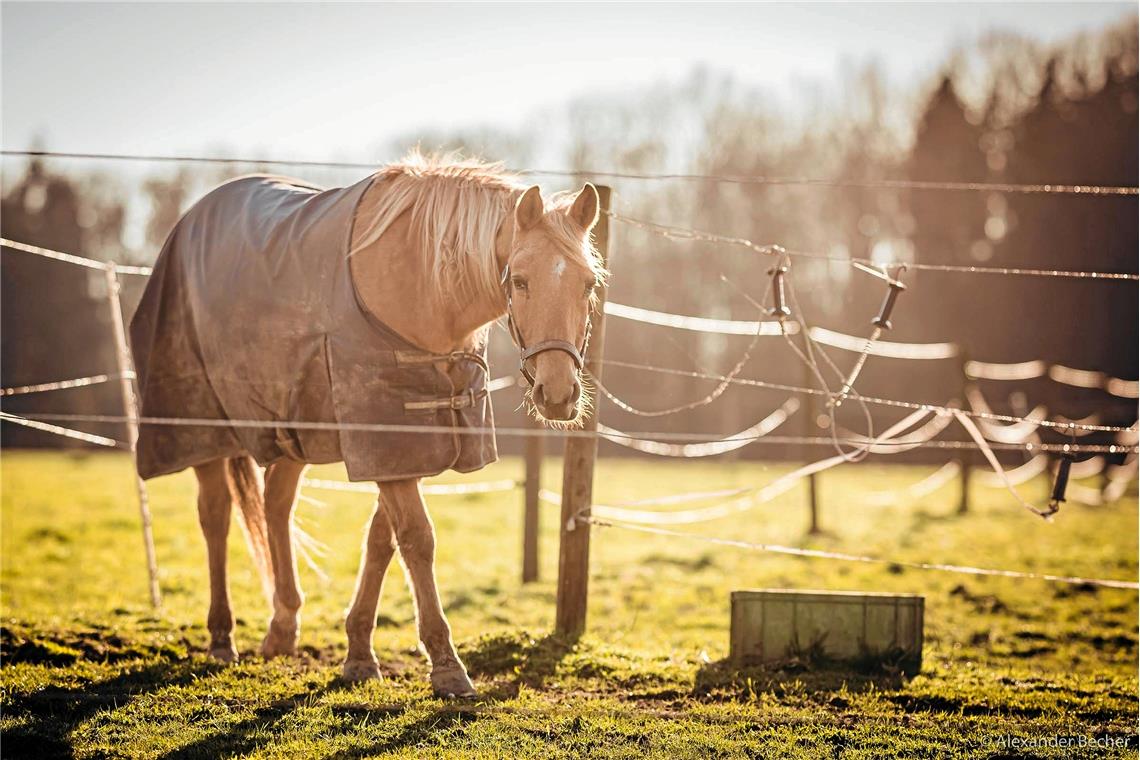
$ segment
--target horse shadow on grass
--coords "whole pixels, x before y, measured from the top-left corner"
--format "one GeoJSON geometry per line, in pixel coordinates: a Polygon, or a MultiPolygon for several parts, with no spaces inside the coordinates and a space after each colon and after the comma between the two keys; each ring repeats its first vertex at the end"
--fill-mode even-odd
{"type": "Polygon", "coordinates": [[[462,726],[475,721],[481,716],[477,706],[461,703],[445,704],[433,710],[428,714],[409,723],[391,738],[376,742],[366,747],[354,748],[340,754],[341,757],[357,758],[372,757],[412,747],[427,742],[454,727],[462,726]]]}
{"type": "MultiPolygon", "coordinates": [[[[423,715],[399,727],[397,732],[362,749],[348,750],[348,758],[407,749],[448,728],[464,725],[479,719],[485,705],[517,697],[522,685],[538,688],[552,677],[576,640],[557,636],[530,638],[526,633],[484,637],[463,648],[463,656],[480,687],[480,700],[424,703],[419,699],[393,705],[334,704],[332,710],[353,725],[365,720],[398,719],[411,709],[430,708],[423,715]]],[[[113,677],[72,687],[39,689],[32,693],[11,695],[6,717],[19,719],[3,735],[3,758],[74,758],[73,733],[102,710],[119,710],[139,699],[172,687],[184,686],[223,671],[225,665],[183,656],[142,663],[124,662],[124,669],[113,677]]],[[[329,694],[351,691],[358,687],[335,678],[322,687],[298,687],[255,710],[247,718],[160,755],[163,760],[224,757],[254,753],[276,739],[293,714],[329,694]]],[[[45,659],[44,664],[68,664],[45,659]]]]}
{"type": "MultiPolygon", "coordinates": [[[[552,635],[534,639],[525,634],[505,634],[485,637],[463,648],[462,655],[471,675],[479,679],[480,698],[471,700],[436,701],[430,711],[401,727],[396,734],[366,746],[343,750],[338,757],[369,757],[413,747],[449,729],[477,721],[482,715],[487,704],[515,698],[523,684],[537,689],[555,673],[561,661],[574,645],[574,639],[552,635]]],[[[304,689],[266,705],[254,712],[252,716],[227,728],[223,733],[208,736],[163,755],[160,760],[184,760],[207,757],[245,755],[256,751],[278,734],[277,727],[297,709],[327,694],[352,691],[355,687],[336,678],[326,686],[315,690],[304,689]]],[[[411,703],[386,706],[339,704],[332,707],[333,712],[354,724],[380,717],[396,719],[418,705],[411,703]]]]}
{"type": "Polygon", "coordinates": [[[6,730],[3,737],[3,757],[8,758],[34,757],[38,759],[75,757],[71,734],[86,721],[107,708],[121,708],[144,696],[175,686],[186,685],[218,670],[220,666],[204,661],[156,661],[137,667],[131,666],[113,677],[68,688],[48,688],[25,694],[11,694],[11,704],[5,711],[7,716],[21,719],[18,724],[6,730]]]}
{"type": "MultiPolygon", "coordinates": [[[[574,638],[550,635],[535,639],[524,633],[485,636],[462,649],[461,654],[472,676],[478,679],[480,698],[472,700],[436,701],[428,712],[400,727],[397,733],[364,747],[343,750],[341,757],[367,757],[413,747],[448,729],[473,722],[481,718],[486,704],[512,699],[517,696],[521,685],[538,688],[557,671],[558,665],[575,644],[574,638]]],[[[163,755],[161,760],[188,760],[192,758],[243,755],[255,752],[280,732],[276,729],[297,709],[334,692],[352,692],[357,686],[335,679],[323,688],[299,690],[260,708],[250,717],[225,729],[224,733],[208,736],[163,755]]],[[[384,706],[339,704],[330,708],[351,724],[378,718],[398,718],[421,702],[384,706]]]]}
{"type": "MultiPolygon", "coordinates": [[[[310,704],[324,695],[347,689],[351,686],[337,679],[324,687],[315,689],[302,687],[255,710],[252,716],[193,742],[179,747],[159,756],[159,760],[191,760],[199,758],[232,757],[250,754],[263,748],[280,735],[279,727],[298,709],[310,704]]],[[[373,708],[368,711],[373,715],[401,714],[404,708],[373,708]]]]}
{"type": "Polygon", "coordinates": [[[483,715],[483,709],[487,704],[516,698],[522,685],[538,690],[556,673],[560,663],[575,646],[577,638],[550,634],[535,639],[524,632],[485,636],[461,648],[460,654],[472,676],[476,678],[480,694],[479,699],[441,703],[427,714],[403,726],[396,735],[363,748],[353,749],[344,754],[348,757],[370,757],[413,747],[453,728],[475,722],[483,715]]]}

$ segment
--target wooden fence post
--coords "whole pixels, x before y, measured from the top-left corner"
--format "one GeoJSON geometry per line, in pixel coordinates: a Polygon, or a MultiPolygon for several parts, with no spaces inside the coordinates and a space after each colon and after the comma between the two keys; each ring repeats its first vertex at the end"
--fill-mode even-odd
{"type": "MultiPolygon", "coordinates": [[[[959,459],[960,469],[959,477],[960,483],[960,497],[957,514],[967,514],[969,507],[969,488],[970,472],[972,460],[971,451],[963,450],[959,459]]],[[[969,357],[963,353],[960,357],[962,363],[961,368],[961,384],[959,389],[960,403],[963,409],[969,409],[967,391],[970,381],[969,376],[966,371],[969,357]]]]}
{"type": "MultiPolygon", "coordinates": [[[[565,444],[560,529],[560,539],[555,632],[575,638],[584,631],[587,608],[590,539],[591,525],[577,517],[588,516],[592,500],[593,477],[598,443],[596,437],[588,435],[567,438],[565,444]]],[[[604,287],[599,290],[598,308],[593,317],[592,335],[586,358],[586,371],[595,378],[601,380],[605,332],[604,306],[606,293],[604,287]]],[[[609,260],[609,215],[611,189],[605,186],[597,186],[600,202],[600,216],[593,233],[596,247],[605,263],[609,260]]],[[[582,430],[590,434],[597,430],[597,403],[583,420],[582,430]]]]}
{"type": "MultiPolygon", "coordinates": [[[[109,304],[115,341],[117,365],[120,378],[120,387],[128,438],[129,449],[132,455],[131,468],[137,467],[133,457],[137,445],[139,418],[137,403],[132,384],[135,377],[127,341],[120,299],[120,286],[114,262],[108,262],[105,270],[109,304]]],[[[144,482],[135,471],[135,481],[138,498],[149,581],[149,589],[152,606],[156,608],[161,605],[161,598],[148,495],[144,482]]]]}
{"type": "MultiPolygon", "coordinates": [[[[815,535],[821,532],[819,521],[818,506],[819,500],[817,474],[812,472],[808,477],[809,534],[815,535]]],[[[814,394],[810,394],[805,397],[802,407],[803,419],[801,426],[802,433],[805,438],[814,437],[818,434],[818,426],[816,422],[817,407],[814,394]]],[[[811,367],[805,364],[804,373],[804,386],[810,388],[815,387],[816,379],[811,367]]],[[[803,459],[805,463],[813,461],[812,444],[805,442],[802,448],[803,459]]]]}
{"type": "Polygon", "coordinates": [[[818,509],[819,493],[818,495],[819,485],[817,479],[817,473],[813,473],[808,476],[810,513],[809,534],[816,535],[822,532],[819,523],[818,509]]]}
{"type": "MultiPolygon", "coordinates": [[[[541,487],[541,471],[544,452],[544,437],[535,435],[525,439],[525,471],[524,494],[523,541],[522,583],[536,582],[539,577],[539,557],[538,553],[540,514],[539,492],[541,487]]],[[[536,431],[540,427],[536,424],[531,426],[536,431]]]]}
{"type": "Polygon", "coordinates": [[[966,514],[968,511],[969,498],[968,500],[970,475],[969,456],[967,454],[958,460],[959,464],[960,498],[958,509],[958,514],[966,514]]]}

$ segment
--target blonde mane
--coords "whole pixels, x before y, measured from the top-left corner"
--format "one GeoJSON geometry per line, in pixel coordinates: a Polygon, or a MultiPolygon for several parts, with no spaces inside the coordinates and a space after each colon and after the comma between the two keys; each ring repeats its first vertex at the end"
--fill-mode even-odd
{"type": "MultiPolygon", "coordinates": [[[[378,241],[400,215],[410,211],[411,231],[435,286],[445,293],[480,296],[498,293],[501,273],[496,260],[496,237],[503,220],[513,211],[517,198],[528,187],[500,163],[489,163],[447,155],[425,155],[414,151],[401,161],[389,164],[376,173],[373,183],[383,183],[382,193],[370,219],[358,219],[356,223],[366,225],[349,255],[353,255],[378,241]]],[[[552,214],[544,219],[546,228],[560,248],[582,260],[601,280],[606,274],[597,253],[589,239],[582,245],[581,234],[564,214],[552,214]]],[[[574,193],[559,193],[546,200],[546,211],[566,209],[573,200],[574,193]]]]}

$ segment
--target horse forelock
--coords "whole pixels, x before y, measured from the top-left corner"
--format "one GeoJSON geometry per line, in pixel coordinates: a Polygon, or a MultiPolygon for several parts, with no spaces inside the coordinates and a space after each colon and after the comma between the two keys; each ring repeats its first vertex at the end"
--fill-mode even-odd
{"type": "MultiPolygon", "coordinates": [[[[372,209],[372,218],[356,220],[365,227],[349,255],[373,245],[403,213],[410,212],[411,235],[418,244],[425,268],[441,292],[471,295],[497,294],[500,278],[496,256],[496,240],[500,227],[526,186],[500,163],[488,163],[446,155],[425,155],[415,150],[402,161],[386,165],[375,176],[374,181],[383,183],[382,196],[372,209]]],[[[562,212],[545,216],[544,227],[558,250],[579,258],[602,282],[607,274],[588,234],[583,242],[582,231],[562,212]]],[[[546,200],[546,211],[565,211],[573,201],[575,193],[559,193],[546,200]]]]}
{"type": "Polygon", "coordinates": [[[587,234],[583,240],[581,228],[565,214],[578,196],[576,191],[565,191],[553,194],[546,202],[546,211],[564,212],[549,215],[544,219],[558,246],[572,252],[595,276],[599,284],[604,283],[609,275],[600,254],[593,244],[592,234],[587,234]]]}

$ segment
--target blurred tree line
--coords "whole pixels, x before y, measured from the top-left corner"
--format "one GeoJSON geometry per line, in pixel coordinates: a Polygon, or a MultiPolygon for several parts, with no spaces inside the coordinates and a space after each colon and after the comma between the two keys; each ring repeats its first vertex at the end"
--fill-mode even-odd
{"type": "MultiPolygon", "coordinates": [[[[777,109],[765,95],[728,78],[697,69],[685,82],[618,95],[582,97],[514,132],[480,129],[414,136],[386,147],[394,158],[411,146],[461,150],[519,167],[571,167],[589,180],[591,171],[654,173],[670,168],[695,174],[817,178],[823,184],[795,185],[613,179],[616,210],[632,217],[740,237],[839,259],[792,259],[793,308],[807,323],[865,337],[886,285],[843,262],[847,258],[984,266],[1137,272],[1137,198],[882,188],[859,184],[880,180],[1137,185],[1137,22],[1130,22],[1050,49],[1009,35],[992,35],[952,55],[941,74],[918,93],[892,88],[873,65],[848,69],[837,94],[808,90],[794,109],[777,109]]],[[[910,270],[888,339],[913,342],[955,341],[970,358],[1000,363],[1039,359],[1131,379],[1137,376],[1137,289],[1134,284],[910,270]]],[[[36,161],[18,167],[8,160],[3,179],[3,236],[105,260],[150,263],[184,207],[220,180],[252,169],[160,168],[128,190],[122,177],[36,161]]],[[[114,359],[102,273],[8,251],[1,257],[3,341],[0,380],[4,387],[113,371],[114,359]]],[[[717,318],[756,319],[774,261],[740,247],[669,239],[615,222],[611,227],[612,300],[645,308],[717,318]]],[[[611,319],[607,330],[607,355],[633,362],[722,373],[734,366],[751,339],[690,333],[611,319]]],[[[626,430],[702,431],[727,435],[751,425],[784,400],[780,393],[733,387],[714,403],[667,418],[637,418],[600,401],[607,423],[626,430]]],[[[871,357],[858,385],[867,394],[934,403],[960,397],[964,379],[960,360],[911,362],[871,357]]],[[[995,410],[1025,412],[1021,396],[1075,419],[1099,410],[1105,423],[1130,424],[1136,417],[1135,403],[1042,380],[982,386],[995,410]]],[[[704,396],[714,383],[608,368],[606,385],[634,405],[654,410],[704,396]]],[[[7,411],[119,412],[117,391],[111,385],[4,399],[7,411]]],[[[782,338],[761,338],[743,376],[794,384],[815,384],[782,338]]],[[[46,434],[4,425],[3,445],[68,445],[46,434]]],[[[495,376],[513,371],[515,353],[498,330],[491,349],[495,376]]],[[[305,170],[306,179],[333,185],[355,181],[361,175],[341,170],[305,170]]],[[[818,434],[813,412],[779,432],[818,434]]],[[[500,425],[522,424],[514,403],[499,402],[500,425]]],[[[126,278],[125,306],[130,311],[142,290],[141,278],[126,278]]],[[[856,359],[852,353],[829,348],[827,354],[844,373],[856,359]]],[[[863,431],[859,410],[845,405],[842,424],[863,431]]],[[[756,457],[788,455],[788,449],[754,446],[744,451],[756,457]]],[[[570,179],[535,175],[546,189],[565,189],[570,179]]],[[[872,409],[877,430],[898,417],[872,409]]],[[[122,437],[116,426],[76,426],[122,437]]],[[[504,437],[503,450],[514,451],[518,441],[504,437]]]]}

